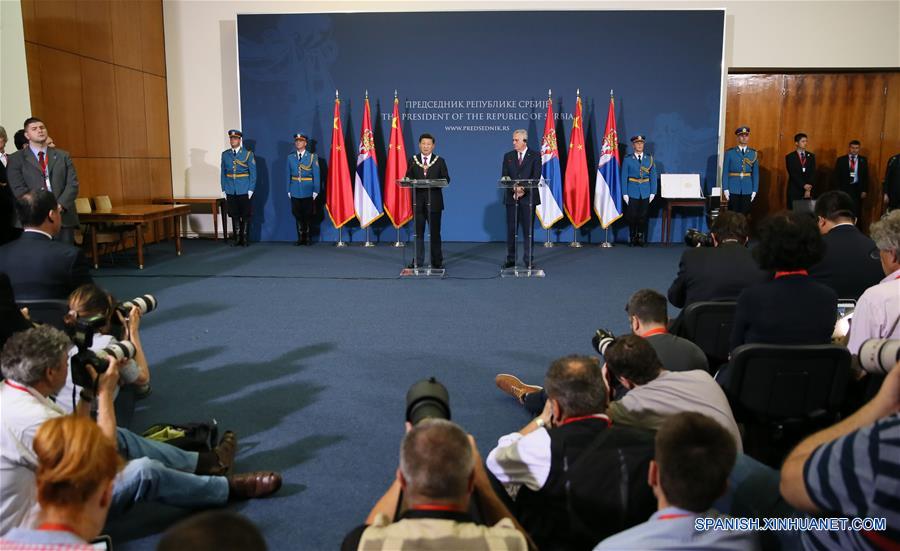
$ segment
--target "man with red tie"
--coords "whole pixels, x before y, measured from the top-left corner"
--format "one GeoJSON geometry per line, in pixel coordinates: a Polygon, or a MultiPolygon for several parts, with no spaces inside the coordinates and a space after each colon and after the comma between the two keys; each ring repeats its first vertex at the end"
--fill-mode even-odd
{"type": "Polygon", "coordinates": [[[812,152],[807,151],[808,138],[805,133],[799,133],[794,136],[796,150],[788,154],[785,158],[788,175],[787,196],[787,209],[794,209],[794,201],[813,198],[813,188],[815,169],[815,158],[812,152]]]}
{"type": "Polygon", "coordinates": [[[868,163],[866,157],[859,155],[861,145],[858,140],[851,140],[849,144],[848,155],[838,157],[835,164],[834,174],[839,190],[846,192],[855,202],[854,213],[858,219],[861,212],[862,200],[866,198],[869,177],[868,172],[868,163]]]}
{"type": "Polygon", "coordinates": [[[74,231],[79,223],[74,201],[78,195],[78,180],[76,171],[68,152],[53,147],[49,140],[47,129],[43,121],[35,117],[30,117],[24,121],[25,136],[29,143],[21,150],[9,156],[7,171],[9,185],[17,198],[27,193],[43,189],[52,192],[62,209],[62,227],[56,239],[69,243],[74,242],[74,231]]]}

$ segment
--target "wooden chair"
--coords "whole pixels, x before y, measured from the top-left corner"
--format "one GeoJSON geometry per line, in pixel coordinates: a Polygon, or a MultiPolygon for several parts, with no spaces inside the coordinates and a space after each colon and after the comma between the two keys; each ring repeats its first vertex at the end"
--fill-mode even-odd
{"type": "MultiPolygon", "coordinates": [[[[106,252],[114,253],[118,250],[124,250],[125,248],[127,234],[136,230],[136,226],[128,224],[113,224],[105,223],[96,225],[97,237],[97,241],[98,245],[103,245],[106,252]]],[[[109,196],[102,195],[94,198],[94,205],[96,208],[96,212],[110,212],[112,209],[112,204],[109,196]]],[[[87,213],[92,212],[90,202],[87,198],[80,198],[76,200],[76,209],[85,208],[87,213]],[[81,208],[78,203],[83,200],[81,208]]],[[[82,209],[77,211],[81,213],[82,209]]]]}

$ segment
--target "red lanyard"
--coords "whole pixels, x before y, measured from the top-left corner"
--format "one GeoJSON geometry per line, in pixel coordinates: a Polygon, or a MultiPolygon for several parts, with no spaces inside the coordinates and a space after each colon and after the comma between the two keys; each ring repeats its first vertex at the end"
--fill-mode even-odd
{"type": "Polygon", "coordinates": [[[4,381],[4,383],[13,388],[19,390],[23,392],[30,393],[27,388],[24,387],[11,382],[8,379],[4,381]]]}
{"type": "Polygon", "coordinates": [[[799,275],[808,276],[808,271],[804,269],[803,270],[787,271],[779,271],[775,272],[774,277],[776,279],[787,276],[795,275],[799,275]]]}
{"type": "Polygon", "coordinates": [[[646,332],[641,335],[644,338],[659,334],[667,334],[667,330],[664,326],[660,328],[653,329],[651,330],[646,332]]]}
{"type": "Polygon", "coordinates": [[[52,531],[63,531],[72,533],[78,535],[76,531],[71,526],[63,524],[57,523],[41,523],[37,528],[37,530],[52,531]]]}
{"type": "Polygon", "coordinates": [[[655,520],[667,520],[686,517],[692,516],[693,515],[685,514],[663,514],[665,515],[661,515],[655,520]]]}
{"type": "Polygon", "coordinates": [[[856,167],[856,159],[855,157],[850,159],[850,169],[851,171],[855,171],[856,167]]]}
{"type": "Polygon", "coordinates": [[[798,151],[798,155],[802,167],[805,167],[806,161],[806,154],[798,151]]]}
{"type": "Polygon", "coordinates": [[[465,512],[464,510],[457,506],[452,505],[434,504],[421,504],[411,508],[412,510],[433,511],[465,512]]]}
{"type": "Polygon", "coordinates": [[[607,427],[611,426],[612,422],[606,415],[602,414],[593,414],[591,415],[581,416],[577,417],[569,418],[562,422],[560,426],[575,422],[581,421],[589,419],[596,419],[603,420],[606,424],[607,427]]]}

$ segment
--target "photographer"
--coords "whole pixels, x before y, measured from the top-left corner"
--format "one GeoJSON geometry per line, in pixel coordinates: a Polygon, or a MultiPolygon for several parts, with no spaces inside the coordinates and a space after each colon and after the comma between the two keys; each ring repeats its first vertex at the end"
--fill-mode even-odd
{"type": "Polygon", "coordinates": [[[541,415],[516,432],[502,436],[487,458],[487,467],[501,484],[518,486],[514,512],[540,549],[590,549],[602,539],[646,520],[656,508],[656,502],[646,483],[649,463],[653,455],[653,436],[651,432],[613,424],[604,412],[607,407],[607,395],[599,362],[596,358],[584,356],[567,356],[554,361],[549,368],[544,383],[549,398],[541,415]]]}
{"type": "Polygon", "coordinates": [[[384,496],[376,503],[363,526],[357,527],[346,536],[342,545],[342,550],[419,549],[469,549],[524,550],[528,548],[527,535],[493,491],[473,438],[452,422],[441,419],[426,419],[413,426],[408,425],[400,450],[400,464],[394,481],[384,496]],[[467,512],[472,499],[476,500],[486,525],[476,524],[467,512]],[[402,490],[407,508],[396,520],[394,516],[398,508],[402,490]]]}
{"type": "Polygon", "coordinates": [[[862,294],[856,306],[851,323],[848,346],[851,354],[858,354],[860,347],[864,341],[870,338],[900,338],[900,211],[893,211],[871,226],[871,235],[878,249],[882,268],[886,277],[879,283],[871,287],[862,294]]]}
{"type": "Polygon", "coordinates": [[[745,287],[767,280],[767,274],[758,267],[747,245],[749,232],[746,216],[730,211],[721,212],[711,226],[712,247],[696,247],[685,250],[680,260],[678,274],[668,290],[668,300],[675,307],[684,308],[694,302],[734,300],[745,287]]]}
{"type": "MultiPolygon", "coordinates": [[[[134,357],[121,361],[119,369],[120,377],[120,385],[132,385],[143,388],[149,388],[150,376],[149,367],[142,347],[139,331],[142,311],[136,306],[131,306],[127,319],[118,308],[112,296],[94,284],[86,284],[77,289],[69,296],[69,312],[66,316],[66,325],[72,332],[79,331],[76,327],[79,323],[91,326],[92,340],[89,350],[93,352],[99,352],[112,344],[122,342],[113,335],[113,319],[124,329],[123,341],[131,342],[135,349],[134,357]]],[[[71,412],[73,391],[80,392],[81,388],[73,383],[70,369],[70,375],[58,398],[58,405],[71,412]]]]}

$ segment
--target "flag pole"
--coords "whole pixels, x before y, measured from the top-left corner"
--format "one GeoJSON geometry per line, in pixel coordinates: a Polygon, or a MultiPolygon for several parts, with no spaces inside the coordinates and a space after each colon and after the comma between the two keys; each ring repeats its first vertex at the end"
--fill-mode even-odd
{"type": "Polygon", "coordinates": [[[370,228],[368,225],[366,228],[366,240],[363,246],[367,248],[371,247],[375,247],[376,245],[375,243],[371,241],[370,236],[370,228]]]}
{"type": "Polygon", "coordinates": [[[543,245],[546,248],[553,248],[555,245],[551,240],[550,236],[551,228],[545,228],[546,232],[546,240],[543,245]]]}
{"type": "Polygon", "coordinates": [[[580,243],[577,239],[577,232],[578,228],[576,228],[573,224],[573,235],[572,242],[570,242],[569,247],[574,248],[580,248],[582,247],[582,243],[580,243]]]}
{"type": "Polygon", "coordinates": [[[396,240],[392,245],[393,247],[398,248],[404,247],[406,246],[405,242],[400,241],[400,229],[399,227],[395,227],[396,231],[396,240]]]}
{"type": "Polygon", "coordinates": [[[342,226],[338,228],[339,232],[338,240],[335,244],[335,247],[341,248],[342,247],[347,247],[347,243],[343,241],[342,236],[342,226]]]}
{"type": "Polygon", "coordinates": [[[615,246],[610,242],[609,241],[609,230],[608,226],[605,230],[605,234],[604,241],[600,246],[602,248],[611,248],[615,246]]]}

